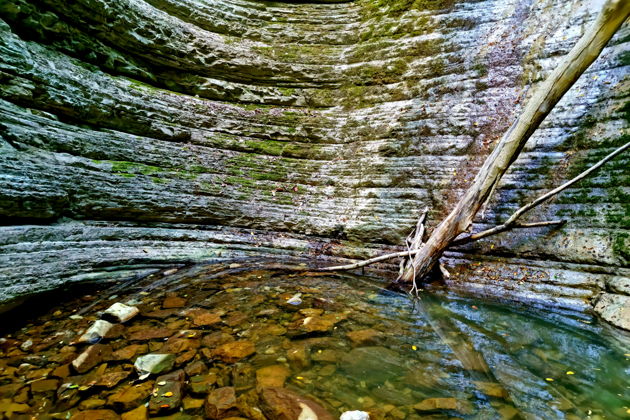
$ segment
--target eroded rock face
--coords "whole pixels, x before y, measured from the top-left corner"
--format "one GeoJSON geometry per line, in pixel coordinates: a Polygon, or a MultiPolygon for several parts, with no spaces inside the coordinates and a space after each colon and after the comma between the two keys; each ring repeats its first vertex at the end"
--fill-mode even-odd
{"type": "MultiPolygon", "coordinates": [[[[599,1],[551,0],[543,7],[530,0],[434,1],[428,10],[406,0],[302,3],[257,3],[235,0],[204,2],[96,0],[75,2],[7,0],[0,7],[0,243],[0,301],[86,279],[116,280],[153,272],[159,267],[222,256],[323,254],[358,258],[402,245],[420,210],[429,205],[431,223],[436,223],[459,197],[497,138],[505,131],[525,100],[575,42],[597,12],[599,1]]],[[[611,277],[628,278],[628,156],[620,157],[597,174],[531,215],[531,220],[569,219],[563,230],[517,231],[448,255],[452,287],[478,293],[555,304],[569,308],[586,308],[611,277]],[[487,259],[482,268],[470,262],[470,254],[487,259]]],[[[627,58],[626,27],[578,82],[536,133],[508,175],[478,229],[505,219],[517,206],[566,180],[606,153],[627,133],[627,58]]],[[[627,288],[613,287],[607,292],[624,295],[627,288]]]]}

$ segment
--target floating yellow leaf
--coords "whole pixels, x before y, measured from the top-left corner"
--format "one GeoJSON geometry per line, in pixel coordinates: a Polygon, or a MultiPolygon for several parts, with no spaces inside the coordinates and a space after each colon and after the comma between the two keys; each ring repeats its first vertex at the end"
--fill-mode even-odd
{"type": "Polygon", "coordinates": [[[412,346],[412,350],[416,351],[417,350],[417,346],[413,345],[412,346]]]}
{"type": "Polygon", "coordinates": [[[161,396],[165,397],[169,397],[173,396],[173,392],[172,392],[168,391],[170,392],[166,392],[161,396]]]}
{"type": "Polygon", "coordinates": [[[297,376],[296,379],[298,380],[302,380],[305,379],[301,376],[297,376]]]}
{"type": "Polygon", "coordinates": [[[555,380],[552,378],[545,378],[545,380],[549,382],[553,382],[555,380]]]}
{"type": "Polygon", "coordinates": [[[567,371],[566,374],[569,375],[573,375],[576,374],[572,371],[567,371]]]}

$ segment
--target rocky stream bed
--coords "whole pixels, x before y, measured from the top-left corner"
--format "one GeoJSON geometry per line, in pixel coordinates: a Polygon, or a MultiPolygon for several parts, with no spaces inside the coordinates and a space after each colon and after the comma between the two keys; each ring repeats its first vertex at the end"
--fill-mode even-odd
{"type": "Polygon", "coordinates": [[[260,420],[334,419],[347,410],[365,410],[372,419],[434,419],[459,418],[482,419],[622,419],[630,414],[630,388],[627,381],[630,347],[620,333],[611,331],[586,314],[577,312],[546,312],[509,307],[448,294],[439,290],[423,294],[419,302],[383,289],[376,279],[349,275],[337,276],[264,269],[233,263],[168,270],[133,283],[98,289],[80,297],[48,298],[30,310],[34,319],[24,319],[17,309],[5,315],[4,335],[0,340],[0,411],[5,418],[44,419],[246,418],[260,420]]]}

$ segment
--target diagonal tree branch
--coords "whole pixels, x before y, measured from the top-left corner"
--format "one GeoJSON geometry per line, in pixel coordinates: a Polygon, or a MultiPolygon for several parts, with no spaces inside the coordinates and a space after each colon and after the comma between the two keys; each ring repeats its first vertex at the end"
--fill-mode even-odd
{"type": "MultiPolygon", "coordinates": [[[[509,230],[516,227],[535,227],[531,226],[517,225],[515,221],[527,212],[545,202],[562,191],[592,174],[600,168],[607,162],[622,153],[630,147],[630,141],[624,145],[618,148],[597,163],[570,180],[556,188],[539,197],[535,200],[523,206],[513,213],[507,221],[500,225],[487,230],[459,238],[454,240],[450,245],[459,245],[467,243],[489,236],[509,230]]],[[[542,222],[549,224],[562,224],[560,220],[556,222],[542,222]]]]}
{"type": "MultiPolygon", "coordinates": [[[[560,220],[526,223],[517,223],[516,220],[530,210],[540,205],[567,188],[592,174],[598,170],[606,163],[630,148],[630,141],[624,145],[618,148],[589,168],[570,180],[556,188],[544,194],[533,201],[518,209],[505,223],[486,230],[457,239],[451,242],[450,246],[462,245],[471,242],[516,228],[529,228],[559,225],[565,224],[566,220],[560,220]]],[[[406,257],[415,255],[421,251],[420,249],[411,250],[383,255],[366,260],[351,264],[329,267],[320,268],[312,270],[321,272],[349,270],[359,268],[375,263],[401,257],[406,257]]],[[[423,221],[426,216],[426,209],[422,215],[418,225],[419,227],[422,222],[422,232],[424,229],[423,221]]]]}

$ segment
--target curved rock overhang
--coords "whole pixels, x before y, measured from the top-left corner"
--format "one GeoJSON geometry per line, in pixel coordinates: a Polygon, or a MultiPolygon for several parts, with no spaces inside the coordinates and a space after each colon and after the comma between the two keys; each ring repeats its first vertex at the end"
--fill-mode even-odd
{"type": "MultiPolygon", "coordinates": [[[[570,49],[598,12],[598,1],[567,0],[391,0],[272,2],[245,0],[38,0],[3,0],[0,7],[0,301],[81,280],[116,280],[181,263],[246,256],[366,257],[401,245],[423,207],[430,207],[430,224],[440,220],[468,185],[489,150],[518,113],[524,101],[570,49]]],[[[563,229],[513,232],[447,254],[447,264],[454,275],[448,283],[455,289],[570,309],[596,307],[604,317],[630,329],[629,208],[629,160],[627,153],[530,216],[532,220],[569,219],[563,229]]],[[[481,228],[504,220],[515,208],[574,175],[628,138],[628,51],[630,30],[626,24],[591,68],[579,80],[529,142],[476,227],[481,228]]]]}

